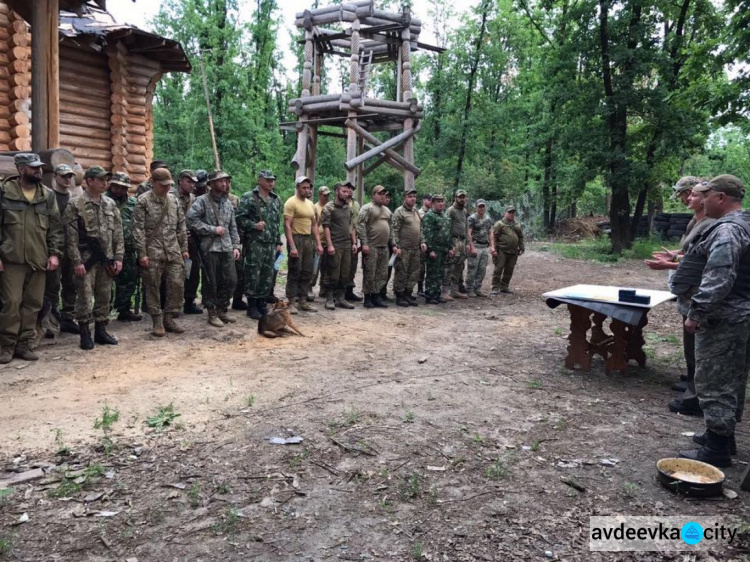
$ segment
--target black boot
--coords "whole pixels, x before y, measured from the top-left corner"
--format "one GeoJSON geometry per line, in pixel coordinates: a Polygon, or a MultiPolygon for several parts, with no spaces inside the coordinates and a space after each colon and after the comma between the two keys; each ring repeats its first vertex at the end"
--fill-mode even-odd
{"type": "Polygon", "coordinates": [[[346,289],[345,297],[344,297],[346,301],[353,302],[362,302],[363,298],[360,296],[354,293],[353,287],[350,287],[346,289]]]}
{"type": "Polygon", "coordinates": [[[118,340],[111,335],[107,333],[106,328],[106,322],[95,322],[95,329],[94,340],[97,344],[114,345],[118,345],[118,340]]]}
{"type": "Polygon", "coordinates": [[[255,299],[258,310],[262,316],[268,314],[268,304],[266,299],[262,298],[259,298],[255,299]]]}
{"type": "Polygon", "coordinates": [[[731,456],[729,446],[730,437],[719,435],[707,429],[705,434],[706,442],[700,449],[694,450],[679,451],[679,457],[704,462],[720,468],[728,467],[732,466],[731,456]]]}
{"type": "Polygon", "coordinates": [[[396,302],[397,306],[408,307],[410,306],[410,302],[403,291],[399,293],[396,293],[396,302]]]}
{"type": "Polygon", "coordinates": [[[242,298],[233,298],[232,303],[232,309],[235,310],[248,310],[248,306],[244,301],[242,298]]]}
{"type": "Polygon", "coordinates": [[[364,297],[364,308],[366,308],[370,309],[375,307],[375,306],[372,299],[372,295],[370,294],[365,294],[364,297]]]}
{"type": "Polygon", "coordinates": [[[387,294],[387,290],[385,288],[378,294],[379,298],[379,301],[382,303],[389,302],[393,302],[393,299],[389,298],[387,294]]]}
{"type": "Polygon", "coordinates": [[[117,320],[123,322],[138,321],[142,321],[142,315],[134,313],[128,309],[122,309],[118,315],[117,320]]]}
{"type": "Polygon", "coordinates": [[[384,303],[382,299],[381,300],[381,295],[377,293],[373,293],[371,296],[371,301],[374,307],[379,308],[388,308],[388,305],[384,303]]]}
{"type": "Polygon", "coordinates": [[[411,292],[406,292],[404,294],[408,301],[410,306],[418,306],[417,298],[413,296],[411,292]]]}
{"type": "Polygon", "coordinates": [[[183,312],[190,315],[195,314],[203,314],[203,308],[196,305],[193,299],[186,299],[184,303],[183,312]]]}
{"type": "Polygon", "coordinates": [[[80,348],[84,350],[92,350],[94,347],[94,342],[91,337],[90,327],[88,323],[79,323],[80,343],[80,348]]]}
{"type": "MultiPolygon", "coordinates": [[[[737,448],[736,443],[735,436],[733,433],[729,438],[729,451],[731,456],[737,456],[737,448]]],[[[697,434],[692,437],[692,440],[696,443],[702,446],[706,444],[707,441],[705,432],[701,434],[697,434]]]]}
{"type": "Polygon", "coordinates": [[[691,416],[704,416],[699,404],[698,398],[692,398],[686,400],[679,398],[669,401],[668,406],[669,410],[675,413],[691,416]]]}
{"type": "Polygon", "coordinates": [[[80,334],[80,329],[78,325],[74,321],[70,319],[65,318],[60,320],[60,331],[62,332],[76,334],[80,334]]]}
{"type": "Polygon", "coordinates": [[[247,316],[255,320],[259,320],[262,316],[262,314],[258,308],[258,299],[248,298],[247,316]]]}

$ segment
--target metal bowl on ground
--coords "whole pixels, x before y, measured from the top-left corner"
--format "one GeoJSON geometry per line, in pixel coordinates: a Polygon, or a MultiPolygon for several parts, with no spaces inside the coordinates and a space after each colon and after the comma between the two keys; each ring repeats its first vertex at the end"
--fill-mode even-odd
{"type": "Polygon", "coordinates": [[[721,495],[725,475],[721,470],[709,464],[695,460],[680,458],[663,458],[656,463],[659,482],[666,488],[673,492],[699,497],[707,497],[721,495]]]}

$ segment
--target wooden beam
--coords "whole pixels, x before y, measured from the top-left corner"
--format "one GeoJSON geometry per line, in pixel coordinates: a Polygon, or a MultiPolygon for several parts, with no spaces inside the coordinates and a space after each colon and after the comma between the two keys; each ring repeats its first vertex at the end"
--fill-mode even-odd
{"type": "MultiPolygon", "coordinates": [[[[410,131],[410,135],[403,138],[406,133],[395,136],[385,143],[381,143],[377,138],[359,125],[354,121],[350,120],[345,123],[349,128],[353,130],[369,144],[374,147],[370,152],[372,152],[379,148],[382,149],[387,142],[392,144],[386,147],[385,154],[400,166],[411,172],[416,176],[420,175],[421,170],[394,150],[393,147],[397,146],[418,132],[421,126],[419,125],[410,131]],[[394,139],[401,139],[395,142],[394,139]]],[[[374,152],[372,156],[377,155],[384,150],[378,152],[374,152]]],[[[369,153],[364,153],[362,156],[369,153]]]]}
{"type": "Polygon", "coordinates": [[[33,35],[32,48],[32,148],[36,153],[56,147],[60,144],[59,124],[59,0],[36,0],[32,5],[32,31],[33,35]]]}

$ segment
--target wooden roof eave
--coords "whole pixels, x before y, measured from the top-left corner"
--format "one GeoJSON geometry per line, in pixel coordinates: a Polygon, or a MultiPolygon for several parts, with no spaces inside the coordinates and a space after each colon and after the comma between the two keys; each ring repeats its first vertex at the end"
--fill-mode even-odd
{"type": "MultiPolygon", "coordinates": [[[[106,10],[106,0],[59,0],[59,9],[74,12],[80,16],[83,12],[82,8],[86,5],[90,5],[95,6],[102,10],[106,10]]],[[[31,2],[28,0],[3,0],[8,6],[19,14],[25,20],[29,22],[31,18],[31,2]]]]}

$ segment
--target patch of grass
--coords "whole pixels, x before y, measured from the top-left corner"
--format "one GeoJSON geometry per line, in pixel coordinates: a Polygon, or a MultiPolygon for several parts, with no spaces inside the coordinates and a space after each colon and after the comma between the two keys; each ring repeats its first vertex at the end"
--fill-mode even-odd
{"type": "Polygon", "coordinates": [[[53,498],[69,498],[81,492],[83,488],[82,484],[80,484],[71,479],[64,477],[59,486],[53,489],[49,490],[48,495],[53,498]]]}
{"type": "Polygon", "coordinates": [[[568,259],[576,259],[589,260],[607,263],[614,263],[624,259],[636,259],[640,260],[650,258],[654,251],[660,251],[665,242],[660,237],[640,238],[635,240],[631,248],[623,250],[620,256],[612,253],[611,244],[608,238],[602,237],[596,239],[570,243],[552,242],[548,243],[548,249],[568,259]]]}
{"type": "Polygon", "coordinates": [[[115,409],[111,409],[106,402],[102,409],[101,417],[95,418],[93,428],[102,430],[102,436],[100,440],[101,445],[106,456],[109,456],[115,447],[114,443],[110,436],[111,429],[118,420],[119,422],[119,410],[115,409]]]}
{"type": "Polygon", "coordinates": [[[247,407],[251,407],[254,405],[255,401],[255,397],[254,395],[250,395],[246,397],[245,402],[247,407]]]}
{"type": "Polygon", "coordinates": [[[289,466],[293,469],[297,469],[302,463],[305,460],[310,457],[310,450],[306,447],[302,452],[294,455],[292,457],[289,461],[289,466]]]}
{"type": "Polygon", "coordinates": [[[485,477],[491,480],[499,480],[508,476],[509,472],[509,465],[512,459],[507,456],[503,458],[497,457],[494,462],[484,469],[483,473],[485,477]]]}
{"type": "Polygon", "coordinates": [[[352,406],[349,411],[345,410],[343,411],[340,419],[332,419],[328,421],[328,425],[330,429],[334,429],[342,427],[350,426],[354,425],[359,422],[361,417],[361,413],[357,409],[352,406]]]}
{"type": "Polygon", "coordinates": [[[88,466],[85,470],[84,474],[87,479],[91,479],[101,477],[105,475],[106,471],[104,467],[100,463],[96,463],[88,466]]]}
{"type": "Polygon", "coordinates": [[[15,490],[10,488],[0,489],[0,507],[2,507],[9,504],[11,499],[15,494],[15,490]]]}
{"type": "Polygon", "coordinates": [[[625,482],[623,486],[624,490],[624,495],[629,498],[635,497],[639,488],[637,484],[630,482],[625,482]]]}
{"type": "Polygon", "coordinates": [[[538,380],[531,380],[527,382],[527,385],[529,389],[540,389],[544,386],[543,385],[542,381],[538,380]]]}
{"type": "Polygon", "coordinates": [[[158,413],[147,418],[146,423],[149,427],[161,430],[168,426],[173,425],[174,420],[182,414],[175,412],[173,403],[170,402],[170,404],[159,408],[158,413]]]}
{"type": "Polygon", "coordinates": [[[430,492],[428,498],[428,502],[433,505],[437,504],[438,498],[438,491],[437,486],[433,485],[430,490],[430,492]]]}
{"type": "Polygon", "coordinates": [[[422,560],[423,556],[423,547],[421,543],[417,542],[412,546],[412,548],[411,555],[414,560],[418,561],[422,560]]]}
{"type": "Polygon", "coordinates": [[[534,440],[531,445],[531,450],[535,452],[539,450],[540,444],[541,443],[537,440],[534,440]]]}
{"type": "Polygon", "coordinates": [[[60,456],[66,456],[70,454],[70,449],[64,442],[62,429],[58,428],[54,428],[50,430],[54,433],[55,442],[57,449],[56,454],[60,456]]]}
{"type": "Polygon", "coordinates": [[[4,556],[10,554],[12,550],[12,540],[9,536],[0,537],[0,556],[4,556]]]}
{"type": "Polygon", "coordinates": [[[188,490],[187,494],[190,506],[194,509],[200,505],[200,499],[201,485],[199,481],[195,481],[188,490]]]}
{"type": "Polygon", "coordinates": [[[561,418],[557,420],[554,426],[554,429],[559,430],[560,430],[564,429],[565,425],[565,422],[563,418],[561,418]]]}
{"type": "Polygon", "coordinates": [[[215,489],[217,494],[225,495],[231,493],[231,490],[226,482],[221,482],[216,485],[215,489]]]}
{"type": "Polygon", "coordinates": [[[214,525],[213,529],[216,534],[234,535],[236,531],[236,526],[239,519],[239,510],[235,507],[228,507],[222,518],[221,522],[214,525]]]}
{"type": "Polygon", "coordinates": [[[556,329],[555,327],[554,334],[556,336],[562,336],[563,334],[563,329],[559,327],[557,327],[556,329]]]}
{"type": "Polygon", "coordinates": [[[484,442],[484,438],[478,433],[473,436],[473,442],[479,444],[483,444],[484,442]]]}
{"type": "Polygon", "coordinates": [[[417,473],[411,473],[407,478],[400,481],[398,488],[399,495],[402,500],[406,500],[416,498],[421,494],[422,480],[421,476],[417,473]]]}
{"type": "Polygon", "coordinates": [[[413,423],[415,418],[414,413],[410,410],[405,413],[404,422],[405,423],[413,423]]]}

